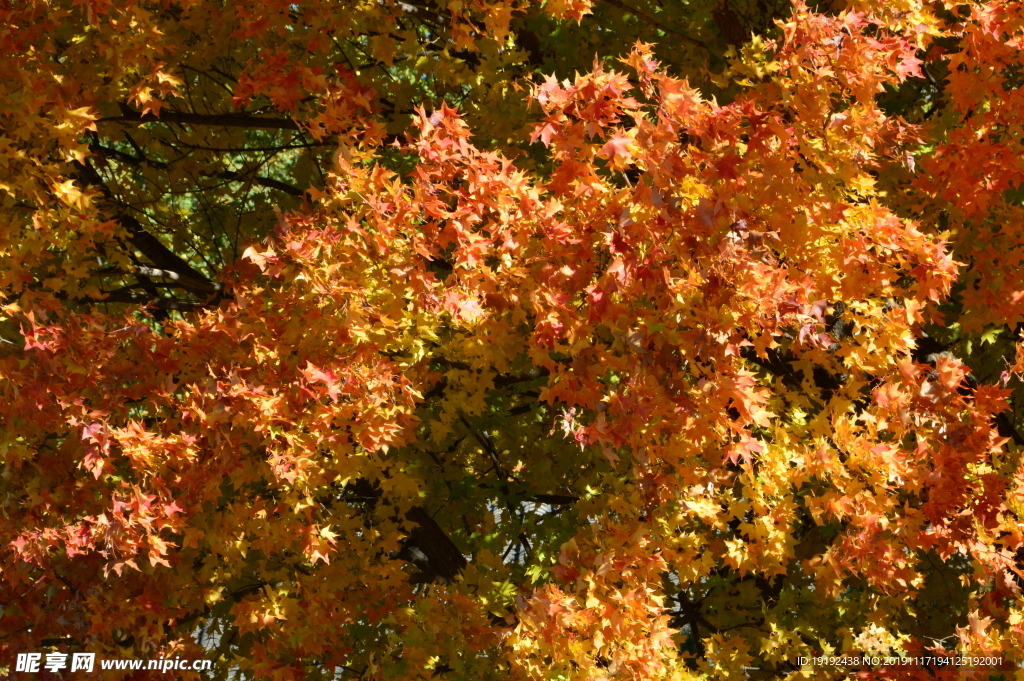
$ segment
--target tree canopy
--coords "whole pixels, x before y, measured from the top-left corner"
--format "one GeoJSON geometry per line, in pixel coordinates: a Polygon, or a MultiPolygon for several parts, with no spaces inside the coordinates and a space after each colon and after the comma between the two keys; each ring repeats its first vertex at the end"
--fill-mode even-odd
{"type": "MultiPolygon", "coordinates": [[[[7,0],[0,9],[0,668],[23,650],[91,651],[112,658],[212,657],[215,678],[629,680],[848,678],[848,668],[799,664],[798,657],[859,653],[907,658],[945,652],[1001,657],[1001,668],[974,667],[979,679],[1024,662],[1024,383],[1024,120],[1024,7],[1012,1],[849,0],[811,4],[770,0],[374,0],[7,0]]],[[[858,668],[866,678],[934,678],[934,668],[858,668]]]]}

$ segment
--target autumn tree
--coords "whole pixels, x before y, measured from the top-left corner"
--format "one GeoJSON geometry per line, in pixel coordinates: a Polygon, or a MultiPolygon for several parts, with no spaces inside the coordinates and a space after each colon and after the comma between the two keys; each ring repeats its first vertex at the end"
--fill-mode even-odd
{"type": "MultiPolygon", "coordinates": [[[[25,650],[91,651],[110,658],[213,657],[217,679],[545,679],[848,678],[849,668],[798,664],[797,657],[827,654],[1001,656],[1002,666],[973,668],[979,679],[1024,662],[1024,438],[1021,434],[1024,308],[1024,12],[1019,3],[853,0],[842,2],[575,0],[406,0],[357,4],[308,0],[7,0],[0,17],[0,667],[25,650]]],[[[934,667],[854,668],[866,678],[936,678],[934,667]]]]}

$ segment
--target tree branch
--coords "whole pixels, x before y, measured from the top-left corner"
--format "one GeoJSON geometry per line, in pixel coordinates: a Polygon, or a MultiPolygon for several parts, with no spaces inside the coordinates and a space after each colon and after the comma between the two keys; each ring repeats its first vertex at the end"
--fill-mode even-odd
{"type": "Polygon", "coordinates": [[[138,157],[107,147],[103,146],[95,142],[89,145],[89,150],[93,153],[135,166],[145,163],[154,167],[165,169],[169,167],[169,164],[163,162],[150,160],[143,157],[138,157]]]}
{"type": "Polygon", "coordinates": [[[128,291],[109,292],[103,299],[94,298],[79,298],[78,302],[91,304],[104,303],[150,304],[157,309],[164,310],[175,310],[182,311],[199,309],[210,306],[211,303],[199,301],[186,301],[155,296],[148,294],[132,293],[128,291]]]}
{"type": "Polygon", "coordinates": [[[547,494],[536,494],[526,500],[536,503],[555,505],[568,505],[579,501],[579,497],[571,495],[547,494]]]}
{"type": "MultiPolygon", "coordinates": [[[[134,217],[125,213],[116,213],[113,218],[129,231],[129,242],[161,270],[178,275],[176,281],[184,287],[195,292],[214,294],[220,294],[223,288],[221,284],[215,284],[188,263],[165,246],[134,217]]],[[[98,187],[107,199],[113,201],[112,193],[99,174],[86,160],[78,164],[81,170],[78,177],[83,183],[98,187]]]]}
{"type": "Polygon", "coordinates": [[[163,272],[159,276],[177,275],[175,280],[185,288],[197,292],[216,294],[222,291],[222,285],[214,283],[165,246],[152,234],[145,229],[139,221],[130,215],[118,214],[114,218],[130,232],[129,242],[163,272]]]}
{"type": "Polygon", "coordinates": [[[660,23],[653,17],[618,0],[605,0],[603,1],[622,10],[632,15],[638,19],[664,32],[682,40],[688,43],[704,49],[708,49],[705,43],[679,32],[660,23]]]}
{"type": "Polygon", "coordinates": [[[414,563],[423,573],[421,580],[432,581],[439,577],[450,583],[467,565],[466,559],[447,535],[422,506],[413,506],[406,514],[405,518],[416,524],[411,531],[407,542],[398,556],[414,563]]]}
{"type": "MultiPolygon", "coordinates": [[[[297,197],[304,196],[304,191],[286,183],[275,179],[258,176],[248,178],[245,173],[240,173],[233,171],[221,171],[216,177],[233,181],[250,181],[255,184],[275,189],[297,197]]],[[[92,143],[89,147],[91,152],[131,165],[138,166],[144,163],[155,167],[165,169],[169,168],[169,164],[163,162],[153,161],[141,156],[135,156],[103,146],[97,143],[92,143]]]]}
{"type": "Polygon", "coordinates": [[[121,103],[122,116],[101,118],[98,122],[110,122],[140,124],[153,122],[166,123],[178,123],[188,125],[249,128],[256,129],[301,130],[297,122],[289,118],[273,118],[261,117],[245,113],[215,114],[199,114],[167,110],[161,111],[159,116],[149,113],[144,115],[121,103]]]}
{"type": "Polygon", "coordinates": [[[254,184],[278,190],[296,197],[302,197],[306,192],[284,182],[270,178],[258,176],[248,177],[244,173],[240,173],[233,171],[224,171],[217,174],[217,177],[228,180],[233,181],[245,182],[250,181],[254,184]]]}

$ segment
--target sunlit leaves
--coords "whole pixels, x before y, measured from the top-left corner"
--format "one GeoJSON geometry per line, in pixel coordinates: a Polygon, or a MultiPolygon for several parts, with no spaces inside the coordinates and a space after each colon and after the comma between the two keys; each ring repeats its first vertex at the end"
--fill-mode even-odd
{"type": "Polygon", "coordinates": [[[819,651],[917,655],[942,639],[966,652],[1019,651],[1023,491],[1015,397],[1020,386],[1019,311],[1019,11],[999,1],[973,6],[859,2],[829,13],[799,3],[780,15],[736,0],[711,11],[692,6],[613,8],[629,21],[599,26],[609,4],[497,2],[334,5],[320,2],[26,3],[3,10],[0,266],[0,440],[4,590],[3,648],[29,650],[57,637],[70,650],[214,656],[221,677],[328,678],[682,679],[796,672],[793,659],[819,651]],[[578,28],[603,47],[597,58],[568,37],[578,28]],[[748,43],[740,18],[766,12],[748,43]],[[637,26],[661,44],[617,40],[637,26]]]}

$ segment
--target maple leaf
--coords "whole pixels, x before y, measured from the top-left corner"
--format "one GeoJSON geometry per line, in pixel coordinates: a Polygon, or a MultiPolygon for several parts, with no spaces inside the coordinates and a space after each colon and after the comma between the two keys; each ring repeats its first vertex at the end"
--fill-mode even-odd
{"type": "Polygon", "coordinates": [[[485,312],[479,301],[475,297],[469,296],[455,291],[451,291],[445,295],[445,309],[458,318],[471,322],[483,316],[485,312]]]}
{"type": "Polygon", "coordinates": [[[629,150],[629,145],[632,140],[628,137],[622,134],[618,134],[607,142],[601,149],[601,153],[604,157],[608,158],[611,166],[617,169],[621,169],[627,166],[631,158],[631,154],[629,150]]]}

